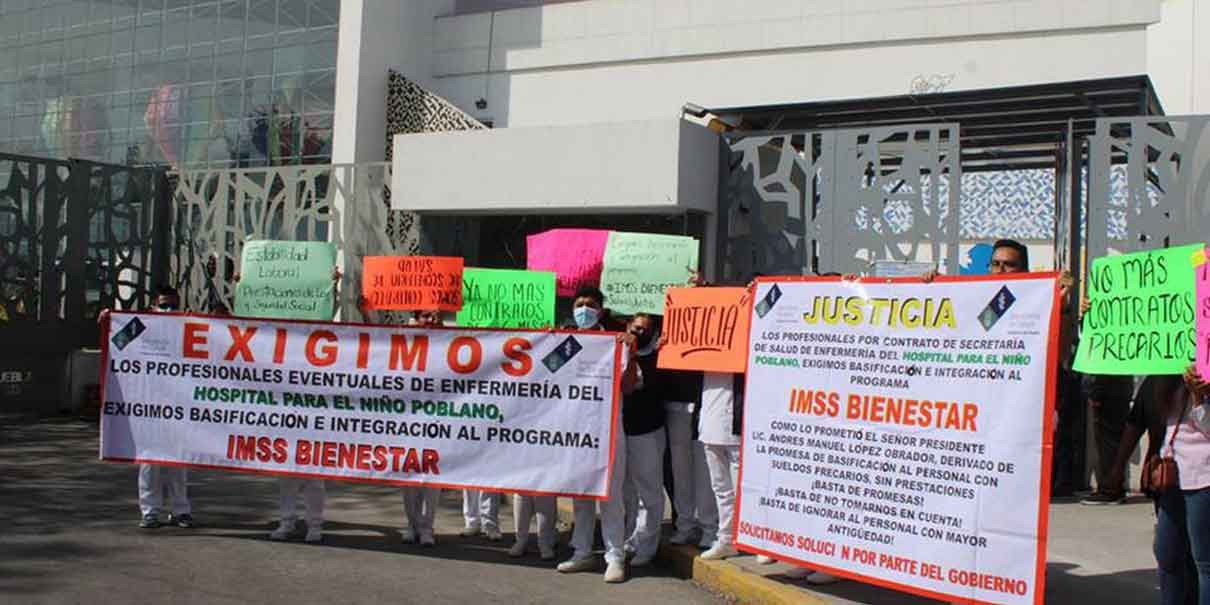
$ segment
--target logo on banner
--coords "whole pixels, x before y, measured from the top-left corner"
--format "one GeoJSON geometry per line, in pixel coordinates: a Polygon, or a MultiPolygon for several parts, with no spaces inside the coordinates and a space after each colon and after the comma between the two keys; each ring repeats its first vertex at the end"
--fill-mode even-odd
{"type": "Polygon", "coordinates": [[[764,318],[782,296],[781,292],[777,284],[774,284],[767,294],[755,308],[756,312],[760,318],[764,318]]]}
{"type": "Polygon", "coordinates": [[[141,321],[138,317],[135,317],[112,337],[111,341],[120,352],[127,346],[146,330],[146,326],[141,321]]]}
{"type": "Polygon", "coordinates": [[[1016,301],[1015,297],[1005,285],[988,304],[979,315],[978,318],[985,331],[990,331],[991,329],[1016,301]]]}
{"type": "Polygon", "coordinates": [[[577,354],[583,349],[582,345],[572,336],[568,336],[562,343],[542,359],[543,363],[551,373],[555,373],[560,369],[577,354]]]}

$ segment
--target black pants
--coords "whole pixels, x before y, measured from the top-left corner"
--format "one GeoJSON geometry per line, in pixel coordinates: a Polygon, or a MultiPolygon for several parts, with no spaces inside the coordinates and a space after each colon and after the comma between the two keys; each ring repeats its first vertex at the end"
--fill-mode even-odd
{"type": "Polygon", "coordinates": [[[1097,456],[1096,464],[1094,469],[1098,490],[1113,491],[1125,489],[1125,485],[1107,485],[1129,412],[1130,399],[1116,398],[1102,401],[1098,407],[1090,409],[1093,425],[1093,433],[1094,445],[1097,456]]]}

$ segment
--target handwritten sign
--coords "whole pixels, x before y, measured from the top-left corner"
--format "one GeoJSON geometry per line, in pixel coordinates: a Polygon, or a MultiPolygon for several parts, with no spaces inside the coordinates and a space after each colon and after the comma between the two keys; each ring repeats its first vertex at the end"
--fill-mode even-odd
{"type": "Polygon", "coordinates": [[[659,351],[658,368],[739,373],[745,371],[750,319],[748,308],[748,291],[744,288],[726,288],[701,287],[697,288],[672,288],[667,291],[665,299],[663,334],[667,340],[659,351]]]}
{"type": "Polygon", "coordinates": [[[368,304],[367,308],[378,310],[431,310],[456,311],[462,307],[462,281],[463,261],[462,257],[390,256],[366,256],[364,260],[362,290],[368,304]]]}
{"type": "Polygon", "coordinates": [[[1081,373],[1123,375],[1181,374],[1196,357],[1197,345],[1194,272],[1190,260],[1195,252],[1204,249],[1202,244],[1094,259],[1089,276],[1091,309],[1084,315],[1082,334],[1073,368],[1081,373]]]}
{"type": "Polygon", "coordinates": [[[242,249],[240,277],[235,300],[235,314],[239,316],[288,319],[331,320],[334,314],[334,293],[335,246],[325,242],[302,242],[263,240],[247,241],[242,249]]]}
{"type": "Polygon", "coordinates": [[[1195,252],[1192,261],[1195,273],[1196,315],[1197,349],[1197,369],[1203,379],[1210,379],[1210,264],[1207,260],[1206,248],[1195,252]]]}
{"type": "Polygon", "coordinates": [[[665,292],[668,288],[685,286],[691,271],[696,270],[698,263],[698,242],[692,237],[621,232],[610,232],[605,252],[601,280],[601,288],[606,297],[606,306],[615,312],[625,315],[641,312],[663,315],[664,310],[665,292]]]}
{"type": "Polygon", "coordinates": [[[558,296],[573,296],[578,288],[585,285],[596,285],[600,283],[604,253],[610,231],[587,229],[555,229],[527,237],[527,268],[532,271],[550,271],[556,274],[558,296]]]}
{"type": "Polygon", "coordinates": [[[463,272],[462,301],[463,305],[457,316],[457,325],[461,327],[529,328],[554,327],[556,290],[556,278],[553,272],[475,268],[466,268],[463,272]]]}

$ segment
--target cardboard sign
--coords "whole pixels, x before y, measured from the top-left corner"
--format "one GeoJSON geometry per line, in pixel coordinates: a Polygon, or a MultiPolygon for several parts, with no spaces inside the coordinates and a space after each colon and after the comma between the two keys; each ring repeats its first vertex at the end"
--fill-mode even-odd
{"type": "Polygon", "coordinates": [[[659,353],[658,368],[738,373],[745,371],[750,318],[748,310],[748,291],[744,288],[671,288],[666,292],[665,312],[662,333],[666,340],[659,353]]]}
{"type": "Polygon", "coordinates": [[[613,333],[434,329],[192,316],[177,314],[114,312],[102,354],[101,458],[108,461],[190,466],[274,475],[603,499],[607,494],[620,404],[620,346],[613,333]]]}
{"type": "Polygon", "coordinates": [[[457,325],[461,327],[540,328],[555,325],[556,280],[554,272],[475,268],[465,268],[463,272],[463,305],[456,318],[457,325]]]}
{"type": "Polygon", "coordinates": [[[1195,273],[1196,315],[1197,350],[1197,370],[1203,379],[1210,379],[1210,264],[1207,260],[1206,249],[1195,251],[1192,261],[1195,273]]]}
{"type": "Polygon", "coordinates": [[[1195,253],[1204,249],[1203,243],[1186,246],[1094,259],[1088,281],[1091,307],[1083,319],[1082,332],[1073,366],[1076,371],[1089,374],[1128,375],[1182,374],[1197,356],[1194,271],[1190,260],[1195,253]]]}
{"type": "Polygon", "coordinates": [[[368,256],[364,258],[362,292],[368,303],[367,308],[377,310],[429,310],[456,311],[462,307],[462,281],[463,261],[462,257],[390,256],[368,256]]]}
{"type": "Polygon", "coordinates": [[[330,321],[334,314],[334,291],[335,247],[330,243],[256,240],[244,243],[241,258],[240,280],[236,290],[234,314],[245,317],[268,317],[330,321]]]}
{"type": "Polygon", "coordinates": [[[555,229],[527,237],[527,268],[532,271],[550,271],[556,273],[557,285],[557,296],[573,296],[578,288],[585,285],[598,285],[601,279],[602,261],[610,232],[606,230],[580,229],[555,229]]]}
{"type": "Polygon", "coordinates": [[[1016,605],[1042,605],[1045,596],[1046,550],[1058,327],[1054,273],[991,277],[939,279],[933,283],[846,282],[811,278],[761,278],[756,285],[750,336],[735,543],[738,549],[950,603],[1016,605]]]}
{"type": "Polygon", "coordinates": [[[606,298],[605,306],[622,315],[644,312],[663,315],[666,289],[685,286],[691,273],[698,267],[698,241],[692,237],[621,232],[610,232],[605,251],[600,286],[606,298]]]}

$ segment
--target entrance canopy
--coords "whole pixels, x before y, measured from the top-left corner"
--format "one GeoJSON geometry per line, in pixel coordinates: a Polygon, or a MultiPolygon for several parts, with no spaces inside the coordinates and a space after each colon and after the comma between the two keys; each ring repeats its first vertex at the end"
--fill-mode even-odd
{"type": "Polygon", "coordinates": [[[960,141],[963,172],[969,172],[1056,167],[1071,122],[1073,136],[1079,138],[1094,133],[1096,118],[1163,115],[1163,109],[1147,75],[956,92],[931,93],[874,98],[744,107],[710,108],[712,112],[751,134],[766,134],[834,129],[861,129],[902,124],[956,123],[960,125],[960,141]]]}

